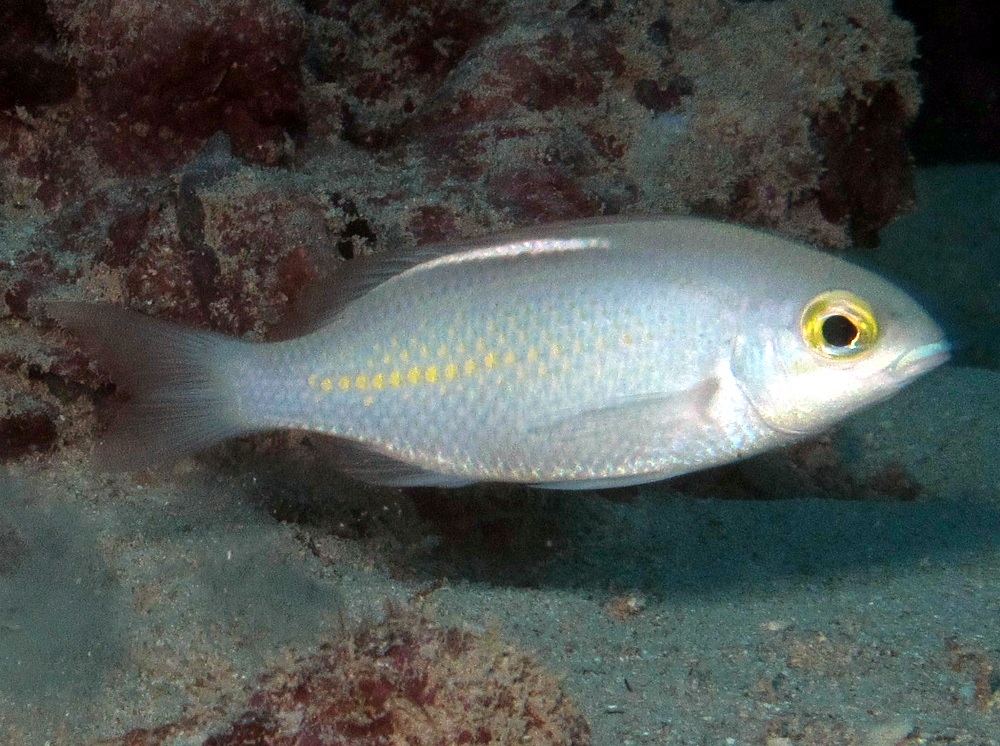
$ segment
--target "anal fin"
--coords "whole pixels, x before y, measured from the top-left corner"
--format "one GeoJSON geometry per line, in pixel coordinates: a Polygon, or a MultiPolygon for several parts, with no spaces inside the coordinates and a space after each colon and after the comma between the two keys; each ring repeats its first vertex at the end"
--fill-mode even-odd
{"type": "Polygon", "coordinates": [[[339,470],[365,483],[393,487],[459,487],[468,485],[475,481],[464,477],[436,472],[409,463],[380,451],[374,446],[349,439],[330,436],[326,440],[330,443],[329,454],[339,470]]]}

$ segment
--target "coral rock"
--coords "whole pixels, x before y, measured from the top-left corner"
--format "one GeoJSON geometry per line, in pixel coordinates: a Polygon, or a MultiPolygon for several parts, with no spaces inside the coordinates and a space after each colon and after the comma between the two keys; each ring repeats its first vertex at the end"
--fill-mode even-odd
{"type": "MultiPolygon", "coordinates": [[[[387,622],[363,630],[326,649],[323,654],[302,661],[293,671],[272,676],[225,731],[208,737],[203,746],[449,746],[481,744],[539,746],[589,746],[590,727],[557,682],[526,655],[500,643],[453,628],[440,628],[407,613],[392,612],[387,622]]],[[[191,742],[199,726],[181,723],[149,729],[135,729],[114,743],[118,746],[162,746],[191,742]]]]}
{"type": "Polygon", "coordinates": [[[402,617],[364,632],[252,698],[250,706],[227,733],[209,738],[204,746],[246,746],[257,743],[280,746],[314,742],[315,746],[397,744],[401,746],[480,744],[580,745],[589,743],[589,728],[555,681],[527,657],[500,645],[493,646],[457,629],[439,629],[419,620],[402,617]]]}
{"type": "Polygon", "coordinates": [[[67,35],[69,54],[100,115],[120,127],[119,134],[134,147],[122,151],[120,138],[104,140],[107,147],[100,155],[124,172],[134,171],[134,162],[148,164],[150,151],[157,152],[172,138],[190,147],[220,130],[228,133],[238,154],[254,161],[272,162],[280,151],[283,136],[302,127],[300,95],[302,84],[300,59],[305,49],[304,16],[294,3],[271,0],[260,2],[233,0],[207,3],[166,0],[144,3],[115,0],[99,3],[82,0],[50,0],[51,12],[67,35]]]}

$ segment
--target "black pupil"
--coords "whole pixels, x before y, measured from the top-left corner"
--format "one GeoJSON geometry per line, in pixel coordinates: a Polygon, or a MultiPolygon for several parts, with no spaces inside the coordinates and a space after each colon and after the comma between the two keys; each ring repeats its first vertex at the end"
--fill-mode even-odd
{"type": "Polygon", "coordinates": [[[856,325],[848,318],[842,315],[834,315],[824,319],[822,326],[822,334],[825,342],[830,346],[839,348],[848,347],[856,341],[859,331],[856,325]]]}

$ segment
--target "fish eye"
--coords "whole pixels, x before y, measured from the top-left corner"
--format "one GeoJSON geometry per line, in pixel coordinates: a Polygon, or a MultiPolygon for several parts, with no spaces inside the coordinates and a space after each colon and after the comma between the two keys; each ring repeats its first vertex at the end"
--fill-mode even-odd
{"type": "Polygon", "coordinates": [[[823,293],[812,299],[805,307],[800,322],[802,337],[810,349],[828,358],[847,359],[855,358],[870,349],[878,339],[879,333],[878,325],[872,310],[866,302],[847,291],[837,290],[823,293]]]}
{"type": "Polygon", "coordinates": [[[855,323],[846,316],[837,314],[823,320],[821,328],[823,338],[827,345],[837,348],[848,347],[854,343],[857,339],[859,331],[855,323]]]}

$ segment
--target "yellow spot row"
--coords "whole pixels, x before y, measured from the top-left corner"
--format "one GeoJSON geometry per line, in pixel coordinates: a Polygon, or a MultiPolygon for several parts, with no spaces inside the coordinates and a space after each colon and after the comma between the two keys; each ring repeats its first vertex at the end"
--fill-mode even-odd
{"type": "MultiPolygon", "coordinates": [[[[435,364],[423,366],[413,365],[405,369],[398,369],[386,374],[381,372],[371,376],[362,374],[353,377],[321,378],[316,375],[309,375],[308,382],[310,388],[318,388],[328,393],[336,387],[345,392],[353,390],[362,391],[373,390],[378,391],[388,388],[398,388],[404,385],[434,384],[442,380],[451,382],[461,374],[468,377],[476,375],[481,369],[494,370],[500,365],[513,366],[519,358],[513,350],[507,349],[501,355],[494,351],[487,351],[483,339],[475,341],[475,349],[480,353],[484,353],[480,359],[468,358],[462,363],[449,362],[441,365],[435,364]]],[[[525,357],[527,362],[538,365],[537,375],[545,375],[548,370],[537,347],[528,347],[525,357]]],[[[558,343],[552,343],[547,349],[549,359],[561,358],[567,349],[558,343]]],[[[408,363],[412,356],[403,348],[394,356],[399,362],[408,363]]],[[[438,358],[444,358],[450,353],[446,345],[440,345],[436,351],[438,358]]],[[[426,359],[430,357],[430,350],[425,345],[419,348],[419,357],[426,359]]],[[[570,353],[579,353],[582,346],[579,340],[575,340],[570,349],[570,353]]],[[[621,340],[626,346],[633,343],[632,335],[626,332],[621,340]]],[[[453,351],[458,354],[465,354],[465,346],[458,342],[453,351]]],[[[605,345],[604,337],[599,337],[595,344],[596,349],[603,349],[605,345]]],[[[386,354],[382,359],[384,364],[389,365],[393,363],[393,356],[386,354]]],[[[399,341],[391,338],[389,347],[399,349],[399,341]]],[[[370,403],[371,397],[366,397],[365,402],[370,403]]],[[[375,347],[375,353],[380,352],[380,347],[375,347]]]]}
{"type": "MultiPolygon", "coordinates": [[[[474,376],[481,366],[489,371],[495,369],[500,362],[507,366],[515,364],[518,358],[512,350],[506,350],[502,357],[492,350],[483,355],[481,363],[471,358],[467,359],[461,364],[450,362],[443,366],[431,365],[424,367],[412,366],[405,370],[395,370],[388,374],[379,373],[369,377],[363,374],[352,377],[344,376],[337,378],[321,378],[316,375],[309,375],[308,382],[310,387],[329,392],[336,388],[346,392],[352,390],[382,390],[386,388],[399,388],[405,383],[416,385],[423,383],[435,384],[441,380],[452,381],[461,373],[467,376],[474,376]]],[[[531,361],[537,360],[537,351],[532,349],[527,357],[531,361]]],[[[401,354],[400,359],[405,359],[401,354]]]]}

